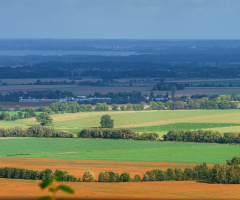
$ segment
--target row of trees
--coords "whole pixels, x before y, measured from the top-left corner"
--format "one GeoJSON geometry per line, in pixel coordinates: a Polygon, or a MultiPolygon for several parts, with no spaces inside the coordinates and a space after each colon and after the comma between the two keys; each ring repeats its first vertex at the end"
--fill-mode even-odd
{"type": "MultiPolygon", "coordinates": [[[[157,140],[160,136],[156,133],[143,133],[140,135],[133,130],[132,129],[128,129],[102,128],[87,128],[80,131],[77,135],[77,137],[84,138],[90,138],[123,139],[145,140],[157,140]]],[[[0,128],[0,137],[33,137],[44,138],[42,137],[49,138],[72,138],[74,137],[73,133],[66,131],[55,131],[53,127],[44,126],[40,125],[33,125],[26,129],[21,128],[23,127],[17,127],[5,129],[6,128],[0,128]]]]}
{"type": "Polygon", "coordinates": [[[121,110],[122,111],[134,111],[132,110],[137,111],[144,110],[145,104],[145,102],[141,102],[137,104],[135,104],[127,103],[125,107],[125,105],[118,106],[120,105],[114,104],[111,105],[113,111],[117,111],[121,110]]]}
{"type": "Polygon", "coordinates": [[[135,139],[139,138],[139,134],[134,131],[130,129],[124,129],[106,128],[88,128],[84,129],[76,135],[79,137],[86,138],[103,138],[120,139],[135,139]]]}
{"type": "Polygon", "coordinates": [[[163,140],[166,141],[173,141],[192,142],[196,142],[215,143],[240,143],[240,133],[228,132],[226,132],[222,134],[221,133],[217,131],[205,130],[199,129],[201,130],[192,130],[194,131],[188,130],[170,130],[167,134],[163,135],[163,140]]]}
{"type": "Polygon", "coordinates": [[[189,102],[178,101],[174,101],[170,100],[165,103],[164,103],[160,101],[157,102],[153,101],[149,102],[149,109],[152,110],[174,110],[193,109],[237,109],[237,103],[233,102],[232,102],[230,98],[226,96],[220,96],[211,100],[210,100],[206,97],[200,98],[202,99],[192,100],[187,101],[189,102]]]}
{"type": "Polygon", "coordinates": [[[230,160],[228,160],[226,165],[215,164],[213,168],[210,168],[204,163],[196,165],[194,168],[186,168],[183,170],[179,168],[174,169],[170,168],[165,171],[159,169],[155,169],[148,171],[144,174],[142,180],[139,175],[135,175],[132,180],[129,173],[125,172],[120,176],[115,172],[100,172],[98,180],[100,182],[114,182],[123,181],[127,182],[134,181],[134,182],[139,181],[171,181],[194,180],[200,180],[211,181],[212,183],[231,184],[240,184],[240,168],[239,166],[240,162],[240,158],[235,157],[230,160]]]}
{"type": "Polygon", "coordinates": [[[42,171],[32,170],[21,168],[7,167],[3,167],[5,168],[0,168],[0,178],[17,179],[21,179],[40,180],[44,180],[49,179],[53,177],[57,177],[57,181],[74,182],[80,181],[82,179],[78,178],[78,179],[72,175],[69,175],[68,172],[59,170],[57,168],[55,172],[54,173],[51,169],[47,169],[42,171]]]}
{"type": "MultiPolygon", "coordinates": [[[[170,100],[164,103],[165,102],[159,101],[153,101],[149,102],[149,107],[146,109],[153,110],[173,110],[196,109],[236,109],[237,107],[237,103],[231,101],[230,97],[224,96],[220,96],[211,100],[210,100],[206,97],[204,97],[200,99],[192,100],[187,101],[189,102],[179,101],[174,101],[170,100]]],[[[52,104],[51,104],[50,108],[53,112],[57,113],[62,112],[73,113],[80,112],[103,111],[108,111],[109,109],[106,102],[102,103],[97,103],[94,110],[91,104],[80,104],[74,101],[70,101],[66,102],[56,102],[52,104]]],[[[142,103],[134,104],[128,103],[128,104],[120,106],[116,104],[112,104],[111,106],[113,111],[129,111],[133,110],[135,111],[144,110],[145,106],[145,102],[140,102],[142,103]]]]}
{"type": "Polygon", "coordinates": [[[56,102],[51,104],[50,107],[51,110],[56,113],[63,112],[61,113],[65,112],[70,113],[85,112],[89,112],[93,111],[92,105],[88,104],[80,104],[80,106],[77,102],[73,101],[68,101],[66,102],[56,102]]]}
{"type": "Polygon", "coordinates": [[[134,131],[135,130],[124,128],[126,129],[107,128],[88,128],[84,129],[76,135],[81,138],[97,138],[116,139],[124,139],[143,140],[156,140],[159,138],[159,134],[155,133],[143,133],[140,135],[134,131]]]}
{"type": "Polygon", "coordinates": [[[20,111],[15,114],[11,116],[9,113],[5,112],[6,111],[1,112],[0,116],[0,120],[9,121],[14,121],[19,119],[28,118],[35,117],[36,115],[35,110],[31,108],[27,108],[25,111],[25,112],[20,111]]]}
{"type": "MultiPolygon", "coordinates": [[[[8,108],[4,108],[4,106],[0,105],[0,111],[10,111],[10,109],[8,108]]],[[[21,109],[19,105],[15,105],[15,107],[14,111],[21,111],[21,109]]]]}
{"type": "Polygon", "coordinates": [[[30,98],[35,99],[40,99],[45,98],[52,99],[56,99],[68,97],[72,97],[75,95],[71,92],[67,91],[54,90],[56,91],[50,90],[46,90],[42,91],[21,91],[11,92],[5,95],[1,94],[0,95],[0,101],[4,101],[17,102],[19,101],[19,98],[28,99],[30,98]]]}
{"type": "Polygon", "coordinates": [[[212,169],[207,167],[206,163],[205,163],[195,166],[193,169],[189,168],[185,168],[184,170],[178,169],[172,169],[170,168],[165,171],[160,170],[156,169],[149,171],[145,174],[144,173],[143,181],[167,181],[174,180],[172,181],[192,180],[200,180],[211,181],[212,183],[231,184],[240,184],[240,169],[238,165],[237,169],[234,165],[228,165],[230,164],[225,165],[215,164],[212,169]]]}
{"type": "Polygon", "coordinates": [[[32,126],[26,129],[24,129],[21,127],[16,127],[7,129],[1,128],[0,129],[0,137],[42,137],[51,138],[51,137],[55,138],[59,137],[60,138],[73,138],[73,134],[69,132],[65,131],[62,131],[56,132],[53,127],[49,127],[40,125],[32,125],[32,126]]]}
{"type": "MultiPolygon", "coordinates": [[[[125,172],[120,175],[116,172],[110,171],[101,172],[98,177],[98,182],[125,182],[156,181],[173,181],[194,180],[198,180],[211,181],[212,183],[231,184],[240,184],[240,168],[239,166],[240,162],[240,158],[235,157],[227,161],[227,164],[222,165],[218,164],[214,164],[213,168],[209,168],[206,163],[199,164],[192,168],[186,168],[183,170],[179,168],[169,168],[165,171],[158,169],[154,169],[146,172],[141,179],[141,175],[136,175],[132,179],[129,173],[125,172]]],[[[95,175],[92,171],[88,170],[84,173],[82,181],[87,182],[91,182],[96,181],[95,175]]]]}
{"type": "MultiPolygon", "coordinates": [[[[159,169],[155,169],[145,172],[142,179],[140,175],[136,175],[132,179],[129,173],[125,172],[120,175],[116,172],[110,171],[101,172],[98,177],[98,182],[125,182],[156,181],[171,181],[194,180],[200,180],[211,181],[212,183],[231,184],[240,184],[240,157],[235,157],[230,160],[227,160],[227,164],[221,165],[216,163],[211,169],[204,163],[196,165],[194,168],[186,168],[183,170],[179,168],[174,169],[170,168],[164,171],[159,169]]],[[[0,169],[0,178],[19,179],[42,180],[50,179],[56,177],[56,181],[75,182],[79,181],[87,182],[91,182],[96,181],[95,175],[92,171],[88,170],[85,172],[82,178],[77,178],[72,175],[70,175],[65,171],[57,170],[53,173],[52,169],[48,169],[41,171],[30,170],[21,168],[5,167],[0,169]]]]}
{"type": "MultiPolygon", "coordinates": [[[[91,104],[80,104],[74,101],[68,101],[66,102],[56,102],[51,104],[50,107],[51,110],[56,113],[62,112],[71,113],[83,112],[100,111],[108,111],[109,109],[109,108],[106,102],[102,103],[97,103],[94,109],[91,104]]],[[[134,111],[140,110],[144,110],[144,106],[145,104],[146,103],[142,102],[138,104],[134,104],[134,105],[129,103],[125,106],[126,105],[121,105],[119,109],[119,105],[115,104],[112,104],[111,106],[113,111],[117,111],[122,110],[120,111],[125,111],[136,110],[134,111]]]]}
{"type": "Polygon", "coordinates": [[[165,82],[161,82],[156,84],[155,84],[153,88],[153,90],[163,91],[178,90],[184,90],[185,88],[184,84],[175,83],[171,82],[169,83],[165,82]]]}

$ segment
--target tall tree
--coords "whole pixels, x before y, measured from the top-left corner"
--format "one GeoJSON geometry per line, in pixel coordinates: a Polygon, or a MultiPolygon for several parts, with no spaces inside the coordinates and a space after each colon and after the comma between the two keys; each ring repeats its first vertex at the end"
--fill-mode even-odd
{"type": "Polygon", "coordinates": [[[40,122],[41,125],[51,124],[53,121],[52,117],[47,113],[46,112],[42,112],[41,114],[36,116],[36,120],[39,122],[40,122]]]}
{"type": "Polygon", "coordinates": [[[114,120],[111,119],[111,116],[106,114],[107,115],[103,115],[101,118],[100,125],[101,123],[101,128],[113,128],[114,126],[114,120]]]}

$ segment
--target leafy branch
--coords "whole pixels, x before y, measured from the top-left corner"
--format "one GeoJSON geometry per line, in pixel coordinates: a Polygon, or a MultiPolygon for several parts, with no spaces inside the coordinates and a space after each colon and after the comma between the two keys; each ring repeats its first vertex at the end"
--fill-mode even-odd
{"type": "MultiPolygon", "coordinates": [[[[71,188],[65,185],[52,186],[53,182],[56,181],[57,177],[62,177],[62,174],[58,174],[58,175],[52,178],[43,180],[40,184],[39,183],[40,188],[44,189],[48,188],[50,193],[52,193],[52,196],[45,196],[38,199],[39,200],[57,200],[56,195],[57,191],[59,191],[59,190],[69,194],[74,194],[74,190],[71,188]]],[[[65,200],[67,199],[61,198],[57,199],[60,200],[65,200]]]]}

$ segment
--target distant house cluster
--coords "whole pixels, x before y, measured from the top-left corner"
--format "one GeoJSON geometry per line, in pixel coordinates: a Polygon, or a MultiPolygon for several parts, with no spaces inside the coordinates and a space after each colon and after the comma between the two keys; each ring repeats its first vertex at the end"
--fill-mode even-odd
{"type": "Polygon", "coordinates": [[[19,102],[58,102],[58,99],[36,99],[32,98],[34,99],[28,98],[30,99],[19,99],[19,102]]]}
{"type": "Polygon", "coordinates": [[[56,99],[46,99],[48,98],[36,99],[32,98],[24,99],[20,98],[19,101],[20,102],[60,102],[75,101],[79,102],[86,101],[111,101],[111,98],[100,97],[90,98],[86,98],[86,96],[78,96],[77,98],[71,97],[62,98],[56,99]]]}

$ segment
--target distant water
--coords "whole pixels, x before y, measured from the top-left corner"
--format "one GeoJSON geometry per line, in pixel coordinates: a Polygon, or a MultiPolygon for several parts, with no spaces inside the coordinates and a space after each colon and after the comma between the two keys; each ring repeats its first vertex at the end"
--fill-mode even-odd
{"type": "Polygon", "coordinates": [[[9,50],[11,51],[0,51],[0,56],[25,56],[30,55],[49,56],[55,56],[74,55],[84,55],[109,56],[124,56],[137,55],[139,54],[133,51],[25,51],[27,50],[19,51],[15,51],[9,50]]]}

